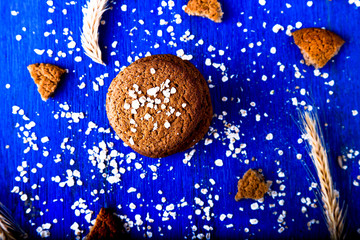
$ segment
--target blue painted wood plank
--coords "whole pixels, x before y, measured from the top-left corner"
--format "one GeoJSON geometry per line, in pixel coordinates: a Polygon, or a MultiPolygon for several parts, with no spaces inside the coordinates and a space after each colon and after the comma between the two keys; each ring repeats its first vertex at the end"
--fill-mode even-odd
{"type": "Polygon", "coordinates": [[[315,174],[303,143],[299,143],[300,135],[296,122],[297,114],[293,99],[317,106],[329,150],[335,183],[348,207],[348,239],[359,238],[359,189],[355,182],[359,182],[359,117],[353,110],[359,111],[360,96],[357,92],[360,86],[358,64],[360,60],[359,27],[359,9],[345,1],[314,1],[312,6],[301,0],[269,1],[263,6],[254,1],[222,1],[225,14],[223,23],[215,24],[206,19],[188,16],[181,10],[186,1],[176,0],[173,8],[162,7],[163,1],[118,1],[110,3],[111,9],[104,14],[105,24],[100,27],[100,43],[106,63],[105,67],[92,62],[82,51],[80,41],[82,18],[81,9],[86,1],[54,1],[52,8],[44,1],[24,1],[15,0],[0,2],[1,20],[0,63],[3,67],[0,79],[0,93],[4,102],[0,107],[0,201],[10,208],[15,218],[33,239],[40,238],[36,230],[45,223],[51,223],[51,239],[75,239],[74,231],[69,228],[76,222],[82,231],[81,236],[87,235],[89,225],[85,218],[87,211],[93,211],[92,220],[101,207],[111,207],[135,223],[130,235],[137,239],[151,231],[153,238],[188,238],[209,233],[213,239],[249,238],[253,239],[326,238],[328,234],[315,191],[308,188],[312,185],[303,162],[315,174]],[[191,150],[163,159],[150,159],[135,153],[135,159],[129,159],[133,152],[116,138],[111,128],[109,134],[100,130],[110,128],[105,111],[105,98],[108,87],[120,68],[129,65],[128,58],[144,57],[148,52],[152,54],[169,53],[176,55],[179,49],[193,56],[192,61],[209,81],[215,116],[210,131],[216,131],[220,137],[206,136],[214,142],[207,146],[203,140],[195,146],[195,153],[187,165],[182,161],[191,150]],[[313,68],[300,63],[302,56],[290,37],[285,33],[288,25],[295,27],[297,23],[304,27],[324,27],[337,33],[347,42],[335,58],[321,70],[319,77],[313,68]],[[248,168],[261,168],[268,179],[274,181],[272,188],[278,196],[266,196],[260,210],[251,210],[252,200],[235,202],[236,182],[248,168]],[[52,101],[42,102],[25,66],[36,62],[53,63],[69,70],[52,101]],[[98,146],[101,141],[114,144],[113,149],[124,154],[113,159],[121,173],[121,182],[110,184],[103,175],[113,176],[113,167],[108,165],[102,172],[97,165],[93,166],[88,150],[98,146]],[[235,148],[243,147],[236,157],[226,155],[230,141],[227,134],[236,132],[227,128],[228,124],[238,127],[240,140],[234,142],[235,148]],[[67,170],[80,171],[80,178],[74,177],[75,187],[61,186],[55,179],[67,180],[67,170]],[[24,153],[31,144],[23,142],[24,132],[36,133],[38,150],[24,153]],[[347,156],[347,170],[339,169],[335,158],[343,153],[347,156]],[[84,113],[85,117],[77,123],[66,117],[67,112],[84,113]],[[166,207],[172,204],[176,215],[165,221],[166,207]],[[205,64],[207,57],[213,63],[224,64],[225,70],[205,64]],[[94,92],[93,85],[103,75],[104,85],[94,92]],[[194,36],[193,40],[181,41],[187,30],[194,36]],[[69,36],[76,42],[75,50],[68,49],[69,36]],[[19,113],[13,114],[13,106],[18,106],[30,120],[19,113]],[[29,130],[20,128],[32,121],[37,125],[29,130]],[[98,125],[90,133],[86,134],[90,121],[98,125]],[[278,23],[285,28],[275,34],[273,27],[278,23]],[[144,224],[136,226],[135,215],[140,215],[144,224]],[[222,159],[225,166],[219,167],[214,164],[215,159],[222,159]],[[37,55],[33,49],[45,50],[44,55],[37,55]],[[49,136],[50,142],[41,143],[41,137],[49,136]],[[303,199],[315,204],[316,208],[303,203],[303,199]],[[259,223],[251,226],[249,219],[257,219],[259,223]],[[181,18],[181,24],[175,23],[177,13],[181,18]],[[273,134],[273,140],[265,140],[269,133],[273,134]],[[75,62],[75,56],[81,56],[82,62],[75,62]],[[136,192],[127,193],[130,187],[136,188],[136,192]],[[87,84],[83,90],[77,87],[82,83],[87,84]],[[174,28],[173,32],[166,31],[170,25],[174,28]],[[304,97],[301,89],[310,93],[304,97]],[[81,198],[85,205],[77,206],[81,198]],[[162,30],[162,37],[157,36],[158,30],[162,30]],[[157,166],[154,173],[149,166],[157,166]],[[82,180],[82,185],[76,185],[78,179],[82,180]],[[223,213],[229,217],[221,221],[223,213]],[[317,222],[308,227],[313,218],[317,222]],[[16,40],[16,35],[21,35],[21,41],[16,40]],[[269,52],[275,46],[276,54],[269,52]],[[158,204],[162,206],[162,210],[155,209],[158,204]],[[161,19],[169,23],[160,25],[161,19]],[[10,11],[19,12],[14,17],[10,11]],[[128,10],[121,10],[124,3],[128,10]],[[223,76],[230,79],[223,83],[223,76]],[[146,221],[147,214],[153,221],[146,221]],[[302,207],[306,207],[306,213],[302,213],[302,207]],[[210,44],[215,51],[209,51],[210,44]],[[130,208],[132,202],[136,209],[130,208]]]}

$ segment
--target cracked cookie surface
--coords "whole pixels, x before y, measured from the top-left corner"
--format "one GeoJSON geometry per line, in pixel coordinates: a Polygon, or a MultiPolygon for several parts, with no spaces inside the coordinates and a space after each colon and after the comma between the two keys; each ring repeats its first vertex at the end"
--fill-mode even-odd
{"type": "Polygon", "coordinates": [[[66,72],[66,70],[51,64],[37,63],[36,64],[32,64],[27,67],[31,76],[38,87],[38,92],[40,93],[42,100],[47,101],[54,93],[58,85],[61,80],[61,76],[66,72]]]}
{"type": "Polygon", "coordinates": [[[86,236],[86,240],[97,240],[104,239],[108,240],[117,239],[128,239],[124,226],[124,224],[120,218],[116,216],[112,210],[105,208],[101,208],[101,209],[96,219],[95,224],[91,229],[90,233],[86,236]]]}
{"type": "Polygon", "coordinates": [[[295,44],[299,47],[307,65],[313,65],[316,69],[324,67],[328,61],[336,55],[339,51],[341,47],[345,42],[341,37],[334,33],[328,30],[317,28],[306,28],[295,31],[292,34],[295,44]]]}
{"type": "Polygon", "coordinates": [[[221,4],[216,0],[190,0],[185,8],[185,12],[190,15],[196,16],[205,17],[213,21],[218,23],[222,22],[223,10],[222,12],[221,4]]]}
{"type": "Polygon", "coordinates": [[[271,184],[271,182],[269,181],[265,182],[265,179],[263,175],[256,170],[250,169],[249,169],[238,182],[238,191],[235,197],[235,200],[238,201],[242,199],[252,199],[257,200],[263,198],[264,196],[268,191],[271,184]]]}

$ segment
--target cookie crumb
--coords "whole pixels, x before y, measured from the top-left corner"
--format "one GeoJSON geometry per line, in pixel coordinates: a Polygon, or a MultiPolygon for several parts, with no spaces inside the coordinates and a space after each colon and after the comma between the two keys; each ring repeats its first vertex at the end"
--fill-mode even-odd
{"type": "Polygon", "coordinates": [[[61,79],[61,77],[66,71],[66,70],[51,64],[37,63],[36,64],[32,64],[27,67],[31,76],[38,87],[38,91],[40,94],[43,101],[47,101],[49,97],[51,97],[54,93],[61,79]]]}
{"type": "Polygon", "coordinates": [[[109,209],[103,208],[102,208],[97,216],[95,224],[91,229],[89,234],[88,234],[86,238],[87,240],[108,239],[124,239],[124,237],[126,233],[124,226],[124,224],[120,218],[116,216],[114,212],[109,209]]]}
{"type": "Polygon", "coordinates": [[[256,170],[250,169],[243,175],[243,178],[238,181],[238,191],[235,197],[235,200],[238,201],[244,198],[247,199],[252,199],[257,200],[263,198],[266,193],[267,193],[272,182],[270,181],[265,182],[265,179],[263,175],[256,170]]]}
{"type": "Polygon", "coordinates": [[[223,12],[221,8],[221,4],[216,0],[190,0],[185,8],[185,12],[190,15],[197,16],[205,17],[208,18],[213,21],[218,23],[222,22],[222,20],[223,12]]]}
{"type": "Polygon", "coordinates": [[[336,55],[339,51],[342,46],[345,42],[341,37],[334,33],[328,30],[317,28],[306,28],[295,31],[292,35],[295,43],[300,49],[303,56],[305,60],[306,65],[310,66],[311,65],[318,69],[324,67],[328,61],[336,55]]]}

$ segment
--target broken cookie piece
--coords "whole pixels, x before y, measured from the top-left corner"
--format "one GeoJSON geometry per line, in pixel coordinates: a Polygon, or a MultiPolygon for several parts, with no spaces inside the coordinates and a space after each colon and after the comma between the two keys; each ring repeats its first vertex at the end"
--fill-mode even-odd
{"type": "Polygon", "coordinates": [[[313,65],[317,69],[324,67],[328,61],[338,53],[341,47],[345,42],[341,37],[334,33],[328,30],[317,28],[304,28],[306,29],[301,29],[294,32],[292,34],[295,44],[299,47],[307,65],[313,65]]]}
{"type": "Polygon", "coordinates": [[[105,240],[120,239],[128,239],[126,233],[124,225],[122,220],[117,216],[115,214],[112,210],[105,208],[101,208],[101,209],[96,219],[95,224],[91,229],[89,234],[86,236],[86,240],[100,240],[107,239],[105,240]]]}
{"type": "Polygon", "coordinates": [[[51,64],[37,63],[36,64],[32,64],[27,67],[29,71],[31,76],[38,87],[38,92],[40,93],[42,100],[46,101],[48,98],[52,96],[56,89],[61,79],[61,77],[66,71],[66,70],[51,64]]]}
{"type": "Polygon", "coordinates": [[[190,15],[197,16],[205,17],[210,19],[215,22],[220,23],[222,20],[223,13],[221,8],[221,4],[216,0],[190,0],[185,8],[185,12],[190,15]]]}
{"type": "Polygon", "coordinates": [[[243,175],[243,178],[238,181],[238,191],[235,197],[235,200],[238,201],[242,199],[252,199],[257,200],[263,198],[266,193],[267,193],[272,182],[270,181],[265,182],[265,179],[263,175],[256,170],[250,169],[243,175]]]}

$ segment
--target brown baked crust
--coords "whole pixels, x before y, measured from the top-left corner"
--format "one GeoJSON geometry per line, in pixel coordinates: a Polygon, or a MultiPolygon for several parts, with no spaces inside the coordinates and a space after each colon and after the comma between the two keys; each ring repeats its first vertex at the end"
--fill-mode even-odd
{"type": "Polygon", "coordinates": [[[109,88],[106,106],[109,121],[111,125],[120,138],[134,150],[143,155],[155,158],[158,157],[164,157],[186,149],[196,143],[190,144],[197,138],[202,138],[205,130],[197,132],[200,123],[203,119],[208,108],[205,104],[208,93],[208,87],[204,85],[205,80],[198,79],[200,74],[198,70],[194,67],[189,67],[188,63],[173,55],[156,55],[138,60],[125,69],[114,79],[109,88]],[[146,107],[148,102],[136,110],[136,114],[133,114],[131,109],[124,109],[124,102],[131,104],[134,98],[129,97],[128,91],[131,90],[134,84],[138,85],[139,98],[144,97],[151,100],[158,99],[165,105],[166,109],[159,112],[161,104],[158,104],[158,109],[146,107]],[[171,81],[168,83],[169,89],[175,88],[176,92],[169,97],[168,103],[164,103],[165,97],[160,93],[154,98],[147,94],[148,90],[155,87],[160,87],[167,78],[171,81]],[[145,120],[145,114],[150,114],[151,119],[145,120]],[[153,132],[154,123],[157,123],[158,128],[153,132]],[[172,114],[168,114],[170,108],[175,109],[172,114]],[[166,122],[170,122],[170,127],[165,127],[166,122]],[[181,113],[181,116],[176,116],[177,111],[181,113]],[[151,69],[155,70],[154,74],[151,74],[151,69]],[[182,107],[185,102],[186,108],[182,107]],[[133,119],[132,124],[129,119],[133,119]],[[185,148],[185,142],[188,146],[185,148]],[[201,137],[197,136],[202,133],[201,137]],[[133,132],[134,128],[137,132],[133,132]]]}
{"type": "Polygon", "coordinates": [[[292,33],[294,40],[295,44],[299,47],[307,65],[313,65],[316,69],[324,67],[328,61],[338,53],[341,47],[345,42],[341,37],[334,33],[328,30],[317,28],[305,28],[296,31],[292,33]]]}
{"type": "Polygon", "coordinates": [[[109,209],[103,208],[102,207],[96,219],[95,224],[91,229],[91,230],[87,236],[86,235],[86,240],[105,240],[120,239],[124,239],[125,236],[126,238],[124,225],[122,221],[119,217],[115,216],[113,211],[109,209]]]}
{"type": "Polygon", "coordinates": [[[222,20],[223,13],[221,8],[221,4],[216,0],[190,0],[185,8],[185,12],[190,15],[197,16],[205,17],[210,19],[215,22],[220,23],[222,20]]]}
{"type": "Polygon", "coordinates": [[[265,182],[265,179],[263,175],[256,170],[250,169],[243,175],[243,178],[238,181],[238,186],[237,184],[238,191],[235,197],[235,200],[238,201],[244,198],[247,199],[252,199],[257,200],[263,198],[264,196],[268,191],[271,183],[269,182],[265,182]]]}
{"type": "Polygon", "coordinates": [[[66,70],[52,64],[36,63],[37,64],[32,64],[27,67],[31,76],[38,87],[38,92],[40,93],[42,100],[46,101],[47,99],[53,95],[61,79],[61,77],[66,71],[66,70]]]}
{"type": "MultiPolygon", "coordinates": [[[[197,72],[197,76],[196,77],[201,83],[203,91],[204,98],[203,99],[203,107],[204,111],[203,116],[200,121],[192,135],[184,142],[183,146],[179,147],[179,152],[184,151],[189,148],[193,146],[202,139],[203,139],[205,135],[208,131],[211,124],[212,119],[213,115],[213,110],[210,95],[209,89],[206,81],[202,75],[199,71],[195,71],[197,72]]],[[[195,68],[196,70],[196,67],[188,61],[185,61],[189,68],[195,68]]]]}
{"type": "Polygon", "coordinates": [[[210,127],[213,115],[213,111],[209,89],[206,81],[203,76],[191,62],[180,58],[170,54],[166,54],[162,55],[155,55],[145,58],[138,60],[141,61],[150,61],[154,59],[165,59],[175,63],[176,64],[180,64],[187,68],[192,72],[197,84],[199,88],[202,92],[202,97],[200,96],[198,97],[203,99],[201,105],[203,106],[200,112],[199,111],[199,116],[201,116],[201,119],[195,129],[189,137],[171,154],[184,151],[193,146],[202,139],[203,139],[209,128],[210,127]]]}

